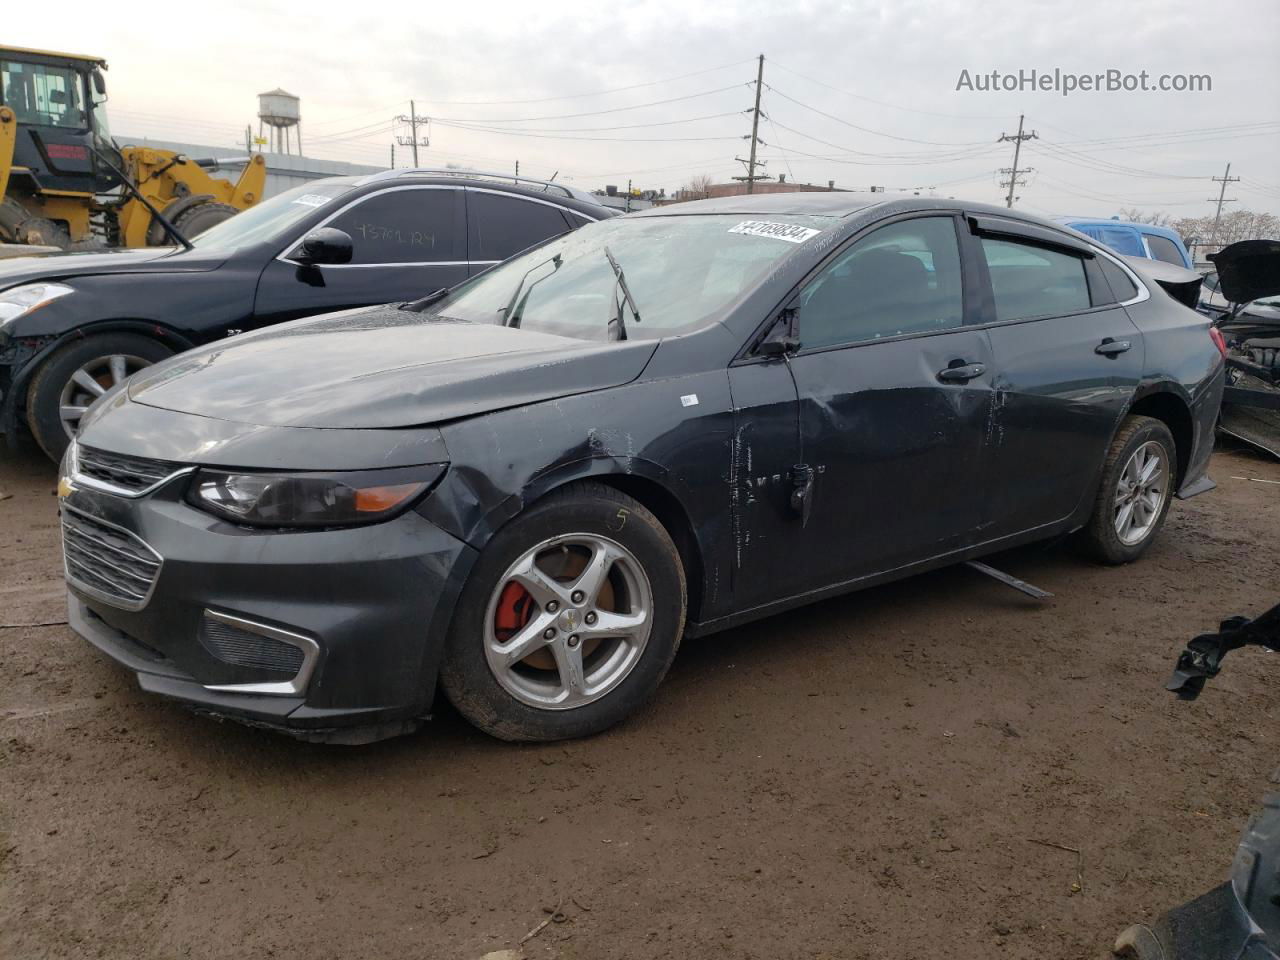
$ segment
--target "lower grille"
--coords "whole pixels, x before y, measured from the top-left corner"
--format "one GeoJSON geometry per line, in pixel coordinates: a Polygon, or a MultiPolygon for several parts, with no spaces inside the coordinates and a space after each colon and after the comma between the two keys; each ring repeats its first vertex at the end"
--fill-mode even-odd
{"type": "Polygon", "coordinates": [[[69,583],[90,595],[125,610],[140,610],[148,601],[163,561],[159,554],[133,533],[64,505],[62,509],[62,532],[65,575],[69,583]]]}
{"type": "Polygon", "coordinates": [[[246,630],[206,614],[201,623],[199,638],[203,646],[218,659],[237,666],[280,672],[293,676],[301,669],[304,661],[304,651],[297,646],[279,640],[246,630]]]}

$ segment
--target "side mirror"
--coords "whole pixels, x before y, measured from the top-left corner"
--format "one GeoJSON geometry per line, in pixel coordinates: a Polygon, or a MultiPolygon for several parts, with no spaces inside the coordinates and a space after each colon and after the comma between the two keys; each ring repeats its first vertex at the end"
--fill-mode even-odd
{"type": "Polygon", "coordinates": [[[788,307],[779,314],[777,322],[765,339],[758,344],[755,351],[757,355],[770,358],[786,357],[795,353],[802,347],[797,328],[797,310],[793,307],[788,307]]]}
{"type": "Polygon", "coordinates": [[[106,93],[106,89],[105,78],[99,69],[96,68],[91,71],[91,76],[94,89],[99,97],[105,97],[106,93]]]}
{"type": "Polygon", "coordinates": [[[320,228],[307,235],[290,258],[304,265],[336,265],[349,263],[353,255],[353,242],[351,236],[343,231],[333,228],[320,228]]]}
{"type": "Polygon", "coordinates": [[[788,356],[795,353],[801,346],[799,338],[788,334],[764,340],[756,349],[757,355],[773,358],[788,356]]]}

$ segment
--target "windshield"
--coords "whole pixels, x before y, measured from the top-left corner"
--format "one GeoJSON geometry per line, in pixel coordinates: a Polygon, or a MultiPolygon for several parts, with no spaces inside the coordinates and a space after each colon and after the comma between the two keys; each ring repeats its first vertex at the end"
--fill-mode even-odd
{"type": "Polygon", "coordinates": [[[516,258],[464,284],[434,308],[438,314],[473,322],[502,324],[512,318],[524,329],[590,340],[618,339],[623,331],[631,339],[663,337],[700,328],[763,277],[770,267],[836,221],[832,218],[813,216],[774,216],[757,220],[738,215],[677,216],[610,219],[589,225],[516,258]],[[609,254],[622,272],[636,309],[629,304],[609,254]]]}
{"type": "Polygon", "coordinates": [[[232,250],[255,244],[284,238],[284,234],[296,223],[350,190],[355,178],[337,177],[306,183],[262,202],[212,227],[195,237],[189,238],[195,247],[202,250],[232,250]]]}

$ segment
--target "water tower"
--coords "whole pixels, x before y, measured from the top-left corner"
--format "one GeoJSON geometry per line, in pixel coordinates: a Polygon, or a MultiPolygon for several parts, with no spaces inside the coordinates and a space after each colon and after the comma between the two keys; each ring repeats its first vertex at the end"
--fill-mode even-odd
{"type": "Polygon", "coordinates": [[[259,94],[259,138],[261,138],[264,124],[270,128],[269,151],[287,154],[292,152],[290,145],[290,131],[294,129],[297,149],[301,156],[300,107],[300,98],[279,88],[259,94]]]}

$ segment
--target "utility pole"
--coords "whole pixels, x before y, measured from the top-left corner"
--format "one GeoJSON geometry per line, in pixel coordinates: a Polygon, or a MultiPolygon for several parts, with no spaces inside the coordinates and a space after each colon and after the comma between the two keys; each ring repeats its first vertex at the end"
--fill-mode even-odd
{"type": "MultiPolygon", "coordinates": [[[[1231,163],[1228,163],[1223,178],[1212,177],[1211,179],[1222,184],[1219,196],[1216,201],[1216,211],[1210,241],[1211,246],[1217,246],[1219,232],[1219,226],[1223,204],[1229,202],[1236,202],[1236,198],[1225,199],[1225,191],[1228,183],[1238,182],[1240,178],[1230,176],[1231,163]]],[[[1210,202],[1214,202],[1211,197],[1210,202]]]]}
{"type": "MultiPolygon", "coordinates": [[[[1031,172],[1033,168],[1019,168],[1020,147],[1022,142],[1038,138],[1038,133],[1034,130],[1029,133],[1023,133],[1024,115],[1020,115],[1018,133],[1012,137],[1003,133],[996,142],[1015,142],[1015,150],[1012,168],[1001,168],[999,172],[1003,174],[1008,174],[1009,178],[1007,182],[1008,190],[1006,201],[1007,208],[1012,208],[1015,188],[1019,185],[1025,185],[1025,181],[1018,180],[1021,174],[1031,172]]],[[[1006,182],[1002,181],[1000,186],[1005,186],[1006,182]]]]}
{"type": "Polygon", "coordinates": [[[755,100],[752,112],[753,118],[749,159],[734,158],[747,165],[747,175],[743,177],[735,177],[731,179],[746,182],[746,189],[748,194],[752,194],[754,190],[754,183],[758,180],[770,179],[766,176],[756,174],[757,166],[763,167],[766,163],[757,160],[758,131],[759,121],[761,114],[760,106],[761,102],[764,54],[758,56],[758,70],[756,83],[755,100]]]}
{"type": "Polygon", "coordinates": [[[430,122],[425,118],[419,119],[416,114],[416,103],[411,99],[411,111],[408,116],[400,115],[395,118],[398,122],[408,123],[412,129],[410,138],[397,137],[397,141],[401,146],[412,146],[413,166],[418,168],[418,146],[429,146],[429,137],[424,135],[420,140],[417,131],[420,122],[424,124],[430,122]]]}
{"type": "Polygon", "coordinates": [[[393,141],[390,146],[390,168],[395,170],[395,142],[393,141]]]}

